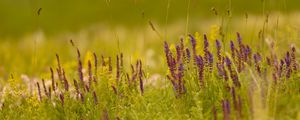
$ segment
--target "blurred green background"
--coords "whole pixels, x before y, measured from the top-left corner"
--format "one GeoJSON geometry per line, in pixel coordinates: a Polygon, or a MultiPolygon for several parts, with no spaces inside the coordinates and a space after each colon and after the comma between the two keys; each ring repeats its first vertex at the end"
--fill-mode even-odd
{"type": "Polygon", "coordinates": [[[260,14],[267,13],[271,11],[279,11],[282,13],[291,13],[299,10],[300,0],[0,0],[0,38],[13,38],[21,36],[25,34],[33,32],[37,30],[42,30],[47,35],[55,35],[55,34],[67,31],[75,32],[85,27],[100,23],[111,26],[124,26],[128,28],[139,26],[144,26],[148,20],[154,21],[158,23],[165,24],[171,23],[186,18],[188,9],[189,7],[189,15],[191,19],[207,19],[213,17],[213,14],[210,8],[216,8],[221,14],[229,9],[231,9],[232,14],[236,16],[241,16],[246,13],[251,14],[260,14]],[[40,16],[36,15],[39,8],[42,8],[40,16]]]}

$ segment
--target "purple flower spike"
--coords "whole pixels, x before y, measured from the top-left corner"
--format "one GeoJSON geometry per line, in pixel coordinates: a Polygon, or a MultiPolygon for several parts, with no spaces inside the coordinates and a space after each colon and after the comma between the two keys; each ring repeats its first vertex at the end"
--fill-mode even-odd
{"type": "Polygon", "coordinates": [[[187,47],[186,49],[186,54],[188,62],[190,62],[191,54],[190,56],[190,51],[187,47]]]}
{"type": "Polygon", "coordinates": [[[181,49],[179,45],[176,45],[176,49],[177,59],[178,62],[181,58],[181,52],[182,54],[181,49]]]}
{"type": "Polygon", "coordinates": [[[289,66],[290,66],[291,61],[290,56],[290,54],[291,53],[287,52],[285,57],[285,61],[288,67],[289,66]]]}
{"type": "Polygon", "coordinates": [[[209,71],[212,72],[213,66],[213,56],[208,50],[208,59],[209,67],[209,71]]]}
{"type": "Polygon", "coordinates": [[[217,49],[221,49],[221,44],[219,40],[216,40],[216,45],[217,49]]]}
{"type": "Polygon", "coordinates": [[[209,45],[208,40],[206,34],[204,34],[204,49],[205,51],[208,50],[209,45]]]}
{"type": "Polygon", "coordinates": [[[230,59],[227,57],[225,59],[225,64],[226,62],[227,66],[231,66],[231,64],[232,64],[230,59]]]}
{"type": "Polygon", "coordinates": [[[247,45],[246,47],[245,54],[245,59],[248,64],[251,65],[251,56],[252,52],[251,48],[247,45]]]}
{"type": "Polygon", "coordinates": [[[231,54],[233,59],[235,59],[235,46],[233,41],[231,39],[230,44],[231,54]]]}
{"type": "Polygon", "coordinates": [[[261,58],[261,57],[259,53],[255,53],[257,54],[253,54],[255,55],[253,56],[256,69],[259,74],[261,74],[261,68],[259,62],[260,64],[261,58]]]}
{"type": "Polygon", "coordinates": [[[182,78],[183,80],[184,68],[183,63],[180,63],[178,69],[178,76],[177,74],[178,79],[179,89],[179,94],[185,93],[184,92],[183,87],[184,89],[183,85],[184,86],[183,82],[182,78]]]}
{"type": "Polygon", "coordinates": [[[200,83],[200,87],[203,87],[204,86],[203,75],[204,69],[204,65],[203,58],[200,56],[196,56],[196,61],[198,69],[198,74],[200,83]]]}
{"type": "Polygon", "coordinates": [[[213,61],[213,57],[212,53],[208,52],[208,54],[209,58],[208,56],[209,63],[211,63],[212,65],[213,61]]]}
{"type": "Polygon", "coordinates": [[[192,36],[191,34],[189,35],[192,46],[193,53],[195,56],[196,52],[196,38],[195,40],[194,36],[192,36]]]}
{"type": "Polygon", "coordinates": [[[168,43],[165,41],[164,42],[164,50],[167,56],[169,53],[170,52],[168,43]]]}
{"type": "Polygon", "coordinates": [[[189,35],[190,39],[193,49],[196,48],[196,40],[191,34],[189,35]]]}
{"type": "Polygon", "coordinates": [[[219,40],[216,40],[216,44],[217,52],[218,62],[221,63],[222,62],[221,58],[222,60],[221,53],[221,44],[219,40]]]}
{"type": "Polygon", "coordinates": [[[229,120],[230,118],[230,104],[228,100],[226,99],[227,100],[222,100],[222,104],[223,114],[223,119],[225,120],[229,120]]]}
{"type": "Polygon", "coordinates": [[[255,55],[253,56],[255,61],[260,62],[261,60],[261,56],[258,52],[257,54],[253,54],[255,55]]]}
{"type": "Polygon", "coordinates": [[[294,72],[296,72],[298,68],[298,65],[296,61],[296,50],[294,46],[292,47],[291,56],[291,60],[294,72]]]}
{"type": "Polygon", "coordinates": [[[234,87],[232,87],[231,92],[233,103],[233,105],[236,110],[238,109],[238,103],[236,97],[236,92],[234,87]]]}
{"type": "Polygon", "coordinates": [[[237,34],[237,40],[240,45],[242,44],[242,39],[239,32],[235,33],[237,34]]]}
{"type": "Polygon", "coordinates": [[[179,73],[178,71],[178,78],[181,79],[183,78],[184,66],[182,63],[180,63],[178,69],[179,73]]]}
{"type": "Polygon", "coordinates": [[[225,105],[228,112],[229,115],[230,113],[230,103],[228,99],[225,100],[225,105]]]}

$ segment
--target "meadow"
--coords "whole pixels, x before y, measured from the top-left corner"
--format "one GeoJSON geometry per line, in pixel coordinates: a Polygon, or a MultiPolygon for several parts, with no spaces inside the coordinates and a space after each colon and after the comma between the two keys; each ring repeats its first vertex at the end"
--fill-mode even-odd
{"type": "Polygon", "coordinates": [[[152,2],[146,1],[90,1],[91,3],[79,1],[72,2],[66,1],[55,7],[56,2],[46,0],[29,5],[19,4],[9,8],[10,2],[4,0],[0,2],[1,9],[0,16],[4,16],[0,30],[0,120],[29,119],[45,120],[70,119],[90,120],[95,119],[108,120],[112,119],[123,120],[159,119],[182,120],[188,119],[195,120],[209,119],[238,120],[250,119],[259,120],[295,120],[300,119],[300,79],[299,67],[300,13],[295,5],[297,1],[280,1],[276,3],[266,0],[256,2],[228,1],[197,1],[191,0],[178,2],[169,0],[152,2]],[[17,8],[9,13],[1,10],[17,8]],[[16,17],[24,22],[14,21],[16,17]],[[21,13],[15,12],[24,9],[21,13]],[[66,7],[65,11],[59,11],[66,7]],[[159,13],[162,8],[163,14],[159,13]],[[76,13],[74,8],[78,7],[76,13]]]}

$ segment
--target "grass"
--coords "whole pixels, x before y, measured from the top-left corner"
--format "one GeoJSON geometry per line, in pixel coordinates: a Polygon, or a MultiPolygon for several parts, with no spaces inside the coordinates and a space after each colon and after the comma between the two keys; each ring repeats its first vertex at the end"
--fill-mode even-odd
{"type": "MultiPolygon", "coordinates": [[[[105,120],[112,119],[216,119],[281,119],[285,120],[292,119],[300,119],[300,95],[299,52],[298,15],[284,15],[273,13],[260,17],[247,14],[247,17],[231,17],[232,8],[223,13],[215,9],[211,10],[217,18],[198,23],[192,17],[192,1],[187,1],[187,21],[171,24],[168,19],[170,8],[167,7],[166,27],[157,22],[147,20],[147,26],[129,29],[113,27],[101,26],[100,29],[93,27],[74,34],[69,33],[54,37],[47,36],[40,32],[23,37],[20,41],[1,40],[0,49],[0,119],[101,119],[105,120]]],[[[263,9],[268,5],[263,2],[263,9]]],[[[169,4],[174,3],[168,0],[169,4]]]]}
{"type": "Polygon", "coordinates": [[[128,60],[124,53],[119,53],[115,56],[108,57],[94,53],[89,52],[82,54],[77,44],[72,41],[72,45],[69,45],[72,53],[76,53],[77,59],[66,62],[63,59],[64,57],[57,54],[56,59],[51,69],[46,72],[38,78],[30,78],[26,75],[18,76],[11,74],[6,83],[2,88],[1,98],[1,119],[110,119],[223,119],[296,119],[299,115],[299,106],[298,102],[300,98],[299,93],[299,67],[296,47],[294,46],[285,50],[285,54],[277,54],[273,46],[269,46],[269,52],[263,53],[256,48],[244,43],[241,35],[238,33],[235,41],[231,41],[223,44],[219,41],[209,40],[205,34],[203,39],[199,34],[187,36],[187,39],[182,39],[176,44],[170,44],[166,42],[159,47],[165,51],[163,63],[168,74],[163,75],[158,79],[152,80],[149,70],[144,63],[147,60],[128,60]],[[225,49],[223,45],[228,45],[230,49],[225,49]]]}

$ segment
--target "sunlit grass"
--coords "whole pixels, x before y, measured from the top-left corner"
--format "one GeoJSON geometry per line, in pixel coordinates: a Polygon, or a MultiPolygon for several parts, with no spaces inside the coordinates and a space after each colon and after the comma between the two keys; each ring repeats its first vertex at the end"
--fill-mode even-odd
{"type": "Polygon", "coordinates": [[[34,33],[23,37],[18,41],[1,41],[0,50],[0,87],[1,91],[0,96],[0,119],[111,119],[246,119],[296,119],[300,117],[299,108],[300,90],[298,58],[299,54],[299,28],[298,15],[285,16],[278,14],[272,14],[268,23],[264,22],[265,17],[248,16],[248,17],[233,18],[225,25],[220,22],[221,18],[198,22],[190,20],[188,29],[185,22],[170,23],[167,27],[154,22],[153,23],[158,32],[149,26],[129,29],[122,27],[112,28],[102,25],[85,29],[77,33],[66,33],[53,37],[46,36],[41,32],[34,33]],[[238,42],[236,32],[240,32],[242,39],[242,43],[238,42]],[[157,34],[163,34],[165,28],[168,32],[164,38],[157,34]],[[262,39],[259,33],[262,29],[266,30],[262,39]],[[236,46],[233,51],[230,43],[231,39],[236,46]],[[246,52],[247,45],[251,50],[251,54],[246,52]],[[207,36],[207,41],[202,37],[205,32],[207,36]],[[220,50],[215,39],[219,39],[220,50]],[[37,43],[36,50],[34,48],[34,39],[37,43]],[[77,47],[81,54],[78,58],[77,47]],[[195,38],[196,44],[190,42],[195,38]],[[265,28],[261,27],[265,24],[269,25],[265,28]],[[191,51],[188,59],[187,51],[191,51]],[[54,70],[51,75],[50,66],[54,70]],[[41,80],[45,79],[45,87],[41,80]],[[59,63],[56,57],[56,53],[59,57],[59,63]],[[185,36],[187,30],[191,32],[185,36]],[[227,71],[227,78],[223,75],[227,71]],[[53,89],[53,81],[54,85],[57,89],[53,89]],[[74,45],[70,44],[71,39],[74,45]]]}

